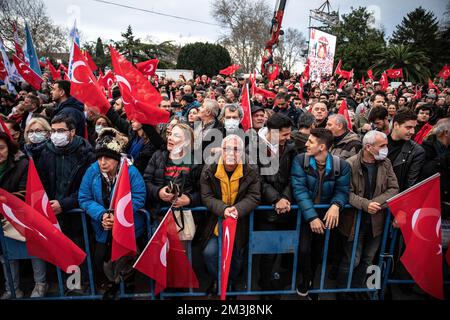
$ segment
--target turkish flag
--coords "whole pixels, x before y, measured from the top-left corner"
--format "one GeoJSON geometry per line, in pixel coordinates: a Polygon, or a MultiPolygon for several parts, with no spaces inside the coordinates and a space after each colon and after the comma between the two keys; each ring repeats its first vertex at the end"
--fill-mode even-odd
{"type": "Polygon", "coordinates": [[[335,75],[340,75],[341,73],[342,60],[339,60],[338,64],[335,70],[335,74],[334,72],[335,75]]]}
{"type": "Polygon", "coordinates": [[[188,259],[183,245],[180,241],[172,211],[170,208],[169,210],[139,258],[133,267],[156,281],[155,292],[156,296],[167,287],[180,288],[198,288],[199,284],[196,276],[188,259]]]}
{"type": "Polygon", "coordinates": [[[47,66],[49,69],[52,76],[53,80],[60,80],[61,78],[61,74],[55,68],[51,63],[49,59],[47,57],[46,63],[47,61],[47,66]]]}
{"type": "Polygon", "coordinates": [[[365,80],[363,75],[361,82],[361,86],[362,84],[365,88],[365,80]]]}
{"type": "Polygon", "coordinates": [[[25,55],[22,47],[19,42],[19,40],[16,23],[14,21],[13,25],[14,41],[15,49],[15,53],[18,58],[23,61],[29,65],[26,60],[26,56],[25,55]]]}
{"type": "Polygon", "coordinates": [[[61,70],[66,73],[68,72],[68,68],[66,67],[62,64],[60,64],[58,68],[58,71],[62,71],[61,70]]]}
{"type": "Polygon", "coordinates": [[[103,92],[96,78],[93,74],[84,55],[81,52],[78,46],[74,42],[73,47],[73,61],[71,87],[71,95],[78,100],[82,102],[97,113],[106,114],[110,108],[110,105],[103,92]]]}
{"type": "Polygon", "coordinates": [[[427,135],[433,128],[433,126],[427,123],[417,132],[417,133],[414,138],[414,141],[419,144],[423,144],[422,143],[424,139],[427,135]]]}
{"type": "Polygon", "coordinates": [[[387,202],[400,228],[404,238],[406,248],[401,258],[403,264],[417,284],[426,292],[439,299],[443,299],[443,276],[442,253],[441,226],[440,189],[440,176],[437,174],[410,188],[398,195],[388,200],[387,202]]]}
{"type": "Polygon", "coordinates": [[[342,89],[347,82],[344,78],[339,84],[338,87],[338,89],[342,89]]]}
{"type": "Polygon", "coordinates": [[[422,93],[420,89],[419,91],[416,85],[415,90],[415,95],[412,97],[417,100],[418,100],[422,98],[422,93]]]}
{"type": "Polygon", "coordinates": [[[33,208],[51,222],[56,228],[61,229],[55,214],[50,204],[49,199],[43,186],[40,178],[37,172],[33,159],[30,156],[29,160],[27,180],[25,202],[33,208]]]}
{"type": "Polygon", "coordinates": [[[222,221],[222,240],[221,267],[221,292],[220,294],[221,300],[225,300],[231,263],[235,237],[237,223],[237,219],[230,217],[228,217],[222,221]]]}
{"type": "Polygon", "coordinates": [[[437,86],[435,85],[431,79],[429,79],[428,84],[428,88],[430,89],[432,88],[436,90],[437,94],[440,94],[441,93],[437,86]]]}
{"type": "Polygon", "coordinates": [[[401,68],[399,69],[390,69],[386,70],[387,74],[388,77],[391,78],[395,79],[398,78],[403,78],[403,72],[401,68]]]}
{"type": "Polygon", "coordinates": [[[302,74],[302,77],[307,81],[309,80],[310,76],[310,62],[308,57],[305,67],[305,68],[302,74]]]}
{"type": "Polygon", "coordinates": [[[10,132],[3,119],[4,118],[0,116],[0,130],[1,132],[5,132],[9,137],[11,141],[15,141],[14,140],[11,135],[10,132]]]}
{"type": "Polygon", "coordinates": [[[0,80],[5,81],[7,76],[8,76],[8,73],[6,69],[5,65],[3,61],[2,55],[0,53],[0,80]]]}
{"type": "Polygon", "coordinates": [[[30,206],[15,196],[5,190],[0,188],[0,212],[26,240],[26,247],[29,255],[37,257],[54,265],[67,272],[68,268],[75,265],[78,266],[84,261],[86,254],[77,246],[45,217],[30,206]]]}
{"type": "Polygon", "coordinates": [[[371,69],[367,71],[368,77],[372,80],[374,80],[373,72],[371,69]]]}
{"type": "Polygon", "coordinates": [[[13,60],[16,67],[19,73],[25,81],[31,85],[35,90],[40,90],[43,79],[33,70],[22,60],[21,60],[15,55],[13,55],[13,60]]]}
{"type": "Polygon", "coordinates": [[[144,124],[155,125],[168,122],[170,113],[158,107],[162,99],[159,93],[137,69],[111,46],[110,45],[110,50],[113,68],[116,75],[116,80],[119,84],[122,95],[123,102],[126,113],[129,120],[135,120],[144,124]]]}
{"type": "Polygon", "coordinates": [[[233,64],[233,65],[230,66],[226,68],[219,71],[219,74],[227,75],[228,76],[232,74],[238,70],[242,66],[233,64]]]}
{"type": "Polygon", "coordinates": [[[278,64],[276,64],[273,69],[272,74],[271,72],[268,76],[269,81],[274,81],[278,77],[280,73],[278,64]]]}
{"type": "Polygon", "coordinates": [[[388,80],[388,78],[385,72],[382,73],[382,74],[379,82],[381,86],[381,90],[386,91],[389,85],[388,80]]]}
{"type": "Polygon", "coordinates": [[[111,89],[116,80],[115,77],[115,76],[112,70],[109,70],[104,76],[101,74],[98,81],[100,85],[108,90],[108,97],[111,98],[112,98],[112,94],[111,89]]]}
{"type": "Polygon", "coordinates": [[[299,83],[299,98],[302,99],[303,99],[303,90],[304,92],[303,85],[303,80],[300,76],[299,83]]]}
{"type": "Polygon", "coordinates": [[[441,78],[445,80],[450,77],[450,66],[446,65],[441,69],[441,70],[438,75],[441,78]]]}
{"type": "Polygon", "coordinates": [[[147,76],[151,77],[155,74],[159,60],[157,59],[152,59],[150,60],[149,60],[142,62],[136,64],[137,69],[145,76],[147,76]]]}
{"type": "Polygon", "coordinates": [[[352,126],[351,121],[348,110],[347,103],[346,99],[343,100],[338,111],[338,114],[340,114],[344,116],[346,120],[348,125],[348,129],[351,130],[352,130],[352,126]]]}
{"type": "Polygon", "coordinates": [[[243,118],[241,122],[244,132],[253,127],[252,126],[251,109],[249,95],[249,90],[248,85],[247,83],[244,87],[243,92],[241,98],[241,104],[243,112],[243,118]]]}
{"type": "Polygon", "coordinates": [[[99,69],[93,60],[91,56],[87,50],[84,50],[83,53],[87,61],[89,66],[92,71],[93,72],[99,69]]]}
{"type": "Polygon", "coordinates": [[[273,92],[257,87],[255,87],[255,94],[260,94],[265,97],[274,99],[276,96],[277,95],[273,92]]]}
{"type": "Polygon", "coordinates": [[[343,79],[345,79],[350,80],[353,76],[353,69],[352,71],[340,70],[340,74],[343,79]]]}
{"type": "Polygon", "coordinates": [[[114,222],[112,232],[112,253],[111,260],[115,261],[124,256],[136,256],[136,247],[135,230],[133,209],[128,165],[127,161],[125,160],[122,165],[118,179],[114,191],[114,196],[111,202],[111,208],[114,209],[114,222]]]}

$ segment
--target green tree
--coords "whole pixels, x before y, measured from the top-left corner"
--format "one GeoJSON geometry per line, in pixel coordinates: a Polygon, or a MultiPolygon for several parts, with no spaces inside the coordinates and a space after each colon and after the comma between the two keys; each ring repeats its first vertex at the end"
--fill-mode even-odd
{"type": "Polygon", "coordinates": [[[98,67],[102,69],[102,71],[107,64],[107,58],[105,54],[104,46],[101,38],[99,37],[98,37],[95,48],[95,55],[93,58],[98,67]]]}
{"type": "Polygon", "coordinates": [[[342,69],[349,70],[353,68],[356,79],[360,79],[374,62],[377,55],[383,52],[386,46],[384,38],[384,31],[373,28],[371,25],[374,20],[372,13],[368,12],[365,7],[360,7],[356,9],[352,8],[350,13],[342,15],[342,19],[339,24],[328,30],[337,37],[335,60],[342,59],[343,63],[342,69]]]}
{"type": "Polygon", "coordinates": [[[217,75],[221,69],[225,68],[231,64],[231,58],[229,53],[225,48],[220,45],[216,44],[196,42],[196,43],[185,45],[180,51],[177,63],[177,68],[194,70],[195,75],[201,75],[205,74],[209,76],[217,75]]]}
{"type": "Polygon", "coordinates": [[[392,37],[390,41],[393,44],[402,44],[411,46],[413,51],[423,51],[430,59],[427,67],[434,69],[433,66],[440,58],[441,53],[439,49],[439,28],[437,19],[433,12],[424,10],[424,8],[420,7],[408,13],[403,19],[400,25],[397,25],[396,29],[393,33],[392,37]]]}
{"type": "Polygon", "coordinates": [[[147,60],[157,58],[159,61],[158,68],[171,68],[175,67],[179,50],[179,47],[175,46],[172,41],[166,41],[159,43],[154,43],[148,40],[148,42],[144,42],[134,36],[131,26],[128,26],[126,32],[122,34],[123,40],[114,42],[115,47],[130,61],[135,64],[147,60]]]}
{"type": "Polygon", "coordinates": [[[377,60],[370,68],[373,69],[375,74],[381,74],[384,70],[401,68],[403,71],[404,79],[416,83],[420,82],[425,84],[430,76],[430,71],[427,66],[430,62],[429,57],[422,51],[416,51],[411,45],[399,45],[391,44],[384,52],[376,56],[377,60]]]}

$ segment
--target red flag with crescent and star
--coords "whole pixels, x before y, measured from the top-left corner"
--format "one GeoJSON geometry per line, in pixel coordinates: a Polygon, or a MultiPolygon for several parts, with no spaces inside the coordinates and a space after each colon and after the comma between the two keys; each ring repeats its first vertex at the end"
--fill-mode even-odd
{"type": "Polygon", "coordinates": [[[15,55],[13,55],[13,60],[17,70],[24,80],[29,84],[36,90],[40,90],[43,80],[35,71],[31,69],[27,63],[21,60],[15,55]]]}
{"type": "Polygon", "coordinates": [[[90,67],[86,58],[82,53],[78,46],[74,42],[73,47],[73,58],[71,86],[71,95],[78,100],[85,104],[89,108],[100,114],[106,114],[110,108],[110,105],[90,67]]]}
{"type": "Polygon", "coordinates": [[[59,80],[61,79],[61,75],[60,72],[58,72],[52,64],[50,60],[48,58],[46,59],[47,67],[48,67],[51,74],[53,80],[59,80]]]}
{"type": "Polygon", "coordinates": [[[157,295],[167,287],[176,288],[199,288],[199,283],[191,264],[187,256],[185,248],[178,235],[176,224],[173,217],[172,209],[169,209],[159,226],[133,267],[149,277],[155,280],[155,295],[157,295]]]}
{"type": "Polygon", "coordinates": [[[152,59],[150,60],[149,60],[142,62],[136,64],[137,69],[144,75],[150,77],[152,77],[156,72],[157,66],[159,62],[159,60],[157,59],[152,59]]]}
{"type": "Polygon", "coordinates": [[[401,258],[403,264],[414,280],[424,291],[436,298],[440,299],[444,299],[443,288],[443,263],[441,229],[440,184],[440,175],[437,174],[408,189],[387,201],[388,204],[401,230],[405,242],[406,248],[401,258]]]}
{"type": "Polygon", "coordinates": [[[347,122],[348,129],[351,130],[352,130],[352,125],[348,110],[347,103],[347,101],[345,97],[344,100],[342,102],[338,111],[338,114],[340,114],[344,116],[347,122]]]}
{"type": "Polygon", "coordinates": [[[18,58],[23,61],[29,65],[26,60],[26,56],[25,55],[22,47],[19,42],[19,40],[17,28],[15,21],[13,24],[13,35],[14,39],[15,53],[18,58]]]}
{"type": "Polygon", "coordinates": [[[114,222],[112,232],[112,251],[111,260],[115,261],[124,256],[132,256],[136,255],[136,246],[135,229],[133,209],[129,173],[128,166],[128,162],[125,160],[122,165],[115,188],[113,198],[111,202],[111,207],[114,211],[114,222]]]}
{"type": "Polygon", "coordinates": [[[222,225],[222,242],[221,265],[221,289],[220,296],[221,300],[225,300],[229,276],[231,262],[234,245],[235,236],[237,224],[237,219],[232,217],[228,217],[223,220],[222,225]]]}
{"type": "Polygon", "coordinates": [[[386,70],[387,76],[390,78],[395,79],[399,78],[403,78],[403,72],[401,68],[399,69],[390,69],[386,70]]]}
{"type": "Polygon", "coordinates": [[[26,240],[26,248],[29,255],[37,257],[58,267],[67,273],[70,266],[79,266],[84,260],[87,254],[77,246],[45,217],[23,201],[5,190],[0,188],[0,212],[26,240]]]}
{"type": "Polygon", "coordinates": [[[25,202],[50,221],[56,228],[61,229],[55,214],[50,204],[49,199],[43,186],[40,178],[37,172],[33,159],[29,157],[28,173],[27,178],[26,191],[25,202]]]}
{"type": "Polygon", "coordinates": [[[252,128],[252,123],[251,110],[249,92],[248,84],[246,84],[243,89],[243,92],[241,98],[241,104],[243,112],[243,118],[241,122],[244,132],[245,132],[251,128],[252,128]]]}
{"type": "Polygon", "coordinates": [[[116,50],[110,45],[110,50],[111,58],[116,80],[118,82],[122,97],[124,107],[129,120],[135,120],[143,124],[156,125],[168,122],[170,114],[165,110],[158,107],[162,99],[158,91],[154,88],[141,72],[140,72],[116,50]]]}

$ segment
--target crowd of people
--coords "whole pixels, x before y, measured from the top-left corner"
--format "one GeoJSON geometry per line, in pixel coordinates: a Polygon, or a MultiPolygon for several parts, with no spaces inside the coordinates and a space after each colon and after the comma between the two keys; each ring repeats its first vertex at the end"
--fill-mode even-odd
{"type": "MultiPolygon", "coordinates": [[[[117,293],[119,277],[124,278],[128,290],[133,290],[135,279],[132,265],[136,257],[128,257],[111,263],[111,232],[115,213],[110,211],[112,195],[122,163],[126,160],[131,164],[129,174],[137,244],[141,251],[146,243],[143,208],[149,211],[156,224],[166,212],[162,209],[172,206],[182,212],[198,206],[206,206],[209,211],[192,213],[196,229],[192,244],[201,248],[202,260],[210,280],[206,292],[211,295],[217,294],[218,218],[232,217],[238,220],[228,288],[234,290],[242,273],[248,245],[250,213],[259,205],[272,205],[273,210],[262,211],[255,215],[255,230],[283,230],[295,227],[296,213],[290,207],[298,205],[302,216],[297,293],[302,297],[314,299],[308,292],[314,285],[316,270],[322,259],[325,229],[331,229],[330,274],[339,289],[346,287],[354,241],[359,241],[353,269],[352,287],[365,287],[366,268],[376,261],[387,213],[386,200],[436,173],[441,173],[441,207],[444,249],[449,239],[448,228],[450,224],[450,86],[440,83],[441,92],[421,87],[424,98],[418,97],[416,88],[405,84],[382,91],[379,83],[370,81],[356,88],[351,81],[340,90],[334,77],[321,83],[307,83],[301,88],[300,75],[281,74],[280,78],[270,82],[264,78],[256,79],[256,86],[270,93],[265,96],[258,93],[251,96],[252,128],[244,133],[241,123],[245,113],[239,100],[247,80],[244,76],[199,76],[195,79],[151,79],[163,97],[159,107],[170,112],[170,122],[152,126],[128,119],[118,85],[113,85],[109,111],[105,114],[97,114],[70,95],[70,81],[52,80],[49,72],[45,72],[42,90],[36,91],[24,82],[15,96],[2,87],[0,112],[13,140],[5,133],[0,133],[0,187],[24,199],[29,158],[33,160],[62,231],[75,243],[84,249],[81,216],[69,213],[72,209],[83,208],[89,218],[98,291],[111,298],[117,293]],[[362,210],[360,233],[355,240],[355,218],[358,210],[362,210]],[[351,123],[338,111],[343,101],[347,104],[351,123]],[[314,209],[317,204],[327,204],[327,209],[314,209]]],[[[273,290],[273,273],[277,255],[262,255],[258,263],[259,286],[263,290],[273,290]]],[[[32,258],[35,286],[30,297],[45,297],[50,286],[46,278],[46,262],[32,258]]],[[[14,288],[6,281],[2,299],[12,298],[11,290],[21,298],[19,260],[10,260],[14,288]]],[[[4,234],[21,251],[24,247],[24,238],[2,219],[4,234]]],[[[344,299],[364,298],[355,294],[345,293],[337,297],[344,299]]],[[[88,280],[84,263],[81,269],[84,284],[88,280]]]]}

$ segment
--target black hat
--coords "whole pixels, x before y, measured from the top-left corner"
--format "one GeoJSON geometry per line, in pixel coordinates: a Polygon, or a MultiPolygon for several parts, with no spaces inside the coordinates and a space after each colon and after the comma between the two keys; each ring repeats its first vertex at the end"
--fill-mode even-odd
{"type": "Polygon", "coordinates": [[[187,102],[189,104],[193,102],[194,102],[194,97],[190,94],[187,94],[183,95],[181,100],[183,100],[187,102]]]}
{"type": "Polygon", "coordinates": [[[259,111],[265,111],[265,108],[261,106],[257,105],[254,105],[251,109],[251,114],[253,114],[259,111]]]}
{"type": "Polygon", "coordinates": [[[97,159],[103,156],[120,161],[121,155],[125,148],[128,142],[128,138],[115,129],[111,128],[105,128],[100,131],[99,136],[96,141],[95,154],[97,159]]]}

